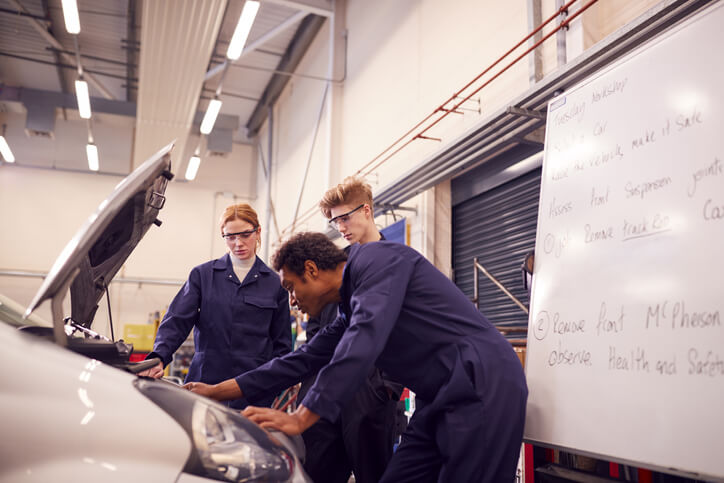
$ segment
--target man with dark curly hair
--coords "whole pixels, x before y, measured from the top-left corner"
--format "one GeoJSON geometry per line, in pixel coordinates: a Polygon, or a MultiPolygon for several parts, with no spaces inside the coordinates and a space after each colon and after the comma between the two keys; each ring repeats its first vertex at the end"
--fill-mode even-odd
{"type": "Polygon", "coordinates": [[[267,408],[249,407],[242,414],[263,427],[278,429],[290,435],[301,434],[321,417],[334,421],[345,401],[353,395],[374,364],[416,393],[417,408],[381,481],[503,482],[513,481],[522,438],[527,390],[521,364],[510,345],[458,288],[415,250],[400,244],[384,241],[352,246],[348,259],[321,233],[301,233],[291,238],[278,251],[272,261],[282,280],[282,284],[305,312],[316,315],[327,303],[339,302],[341,315],[299,350],[271,361],[257,369],[213,386],[192,382],[186,388],[221,401],[245,396],[251,403],[270,392],[278,391],[311,374],[319,372],[315,384],[292,415],[267,408]]]}
{"type": "MultiPolygon", "coordinates": [[[[382,476],[393,454],[393,447],[400,430],[407,424],[407,418],[398,406],[403,387],[385,376],[378,368],[373,367],[365,380],[342,407],[338,418],[334,422],[323,418],[302,434],[306,449],[305,470],[316,483],[347,483],[352,473],[356,483],[377,483],[382,476]]],[[[385,239],[376,226],[373,207],[372,188],[364,179],[357,177],[347,177],[340,183],[326,191],[319,203],[320,210],[330,224],[351,245],[345,248],[346,253],[352,245],[381,241],[385,239]]],[[[320,314],[309,318],[306,330],[307,340],[311,340],[322,328],[334,322],[338,315],[338,303],[330,303],[323,308],[320,314]]],[[[299,401],[303,399],[316,380],[316,374],[302,382],[299,394],[299,401]]],[[[296,304],[292,296],[290,303],[296,304]]]]}

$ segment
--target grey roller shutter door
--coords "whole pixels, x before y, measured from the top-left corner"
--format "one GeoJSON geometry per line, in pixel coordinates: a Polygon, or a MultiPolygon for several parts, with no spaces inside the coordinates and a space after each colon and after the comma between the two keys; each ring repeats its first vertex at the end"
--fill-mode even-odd
{"type": "MultiPolygon", "coordinates": [[[[534,250],[537,222],[541,169],[537,169],[453,206],[452,237],[454,278],[456,285],[472,300],[474,291],[473,272],[473,260],[476,256],[485,268],[526,306],[530,302],[522,281],[521,268],[526,252],[534,250]]],[[[483,274],[479,272],[479,309],[491,322],[500,327],[511,326],[527,327],[527,314],[511,300],[491,281],[483,274]]]]}

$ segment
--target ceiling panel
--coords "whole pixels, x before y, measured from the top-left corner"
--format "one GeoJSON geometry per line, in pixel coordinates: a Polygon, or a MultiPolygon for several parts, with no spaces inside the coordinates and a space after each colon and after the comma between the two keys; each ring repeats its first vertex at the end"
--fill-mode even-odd
{"type": "MultiPolygon", "coordinates": [[[[263,0],[241,58],[224,70],[225,54],[245,0],[78,0],[81,33],[76,38],[65,31],[61,0],[0,0],[0,123],[13,123],[6,136],[13,147],[22,144],[16,151],[17,164],[83,170],[89,125],[101,155],[101,171],[116,173],[127,171],[174,138],[178,143],[172,157],[177,173],[195,148],[207,145],[199,133],[198,121],[218,89],[223,102],[220,125],[236,127],[231,137],[235,143],[250,143],[245,127],[297,32],[304,25],[303,20],[309,13],[303,2],[280,0],[263,0]],[[38,89],[49,94],[62,92],[73,95],[78,72],[76,61],[76,39],[84,73],[89,81],[92,108],[103,98],[114,99],[127,107],[104,112],[137,113],[118,122],[126,123],[119,132],[128,149],[121,149],[108,139],[114,128],[107,129],[109,120],[114,117],[94,108],[91,123],[79,119],[72,97],[64,107],[56,106],[55,132],[49,137],[29,137],[25,135],[26,106],[13,94],[28,88],[38,89]],[[206,75],[215,68],[216,75],[206,75]]],[[[327,0],[314,0],[323,8],[332,4],[327,0]]]]}
{"type": "MultiPolygon", "coordinates": [[[[206,0],[202,1],[186,0],[159,0],[143,2],[143,22],[139,70],[139,84],[134,155],[135,166],[169,142],[177,139],[177,146],[184,146],[196,112],[205,74],[216,40],[226,5],[226,0],[206,0]]],[[[178,167],[183,149],[176,149],[172,154],[174,169],[178,167]]]]}

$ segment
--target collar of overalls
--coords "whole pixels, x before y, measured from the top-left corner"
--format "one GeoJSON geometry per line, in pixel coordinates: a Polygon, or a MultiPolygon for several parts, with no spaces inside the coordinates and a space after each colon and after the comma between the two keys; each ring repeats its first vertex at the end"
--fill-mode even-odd
{"type": "Polygon", "coordinates": [[[224,270],[226,273],[226,279],[235,283],[245,285],[256,281],[259,274],[266,274],[272,272],[261,260],[257,255],[255,262],[248,273],[245,279],[246,283],[239,281],[234,272],[232,263],[229,252],[222,257],[214,261],[213,266],[213,270],[224,270]]]}

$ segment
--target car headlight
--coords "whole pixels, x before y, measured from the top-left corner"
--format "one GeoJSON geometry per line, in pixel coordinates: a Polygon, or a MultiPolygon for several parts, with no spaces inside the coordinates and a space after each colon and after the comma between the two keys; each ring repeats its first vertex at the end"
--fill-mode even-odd
{"type": "Polygon", "coordinates": [[[189,434],[193,448],[184,468],[184,472],[224,481],[237,482],[256,481],[285,482],[291,479],[295,463],[295,459],[284,446],[270,436],[262,429],[242,416],[237,412],[168,383],[138,378],[134,383],[141,392],[163,409],[181,425],[189,434]]]}
{"type": "Polygon", "coordinates": [[[251,480],[262,477],[267,480],[284,481],[290,477],[293,460],[285,451],[270,451],[270,447],[264,448],[257,442],[245,428],[237,424],[230,418],[228,412],[201,402],[194,405],[192,419],[192,432],[195,448],[202,463],[208,472],[214,473],[221,479],[234,482],[251,480]]]}

